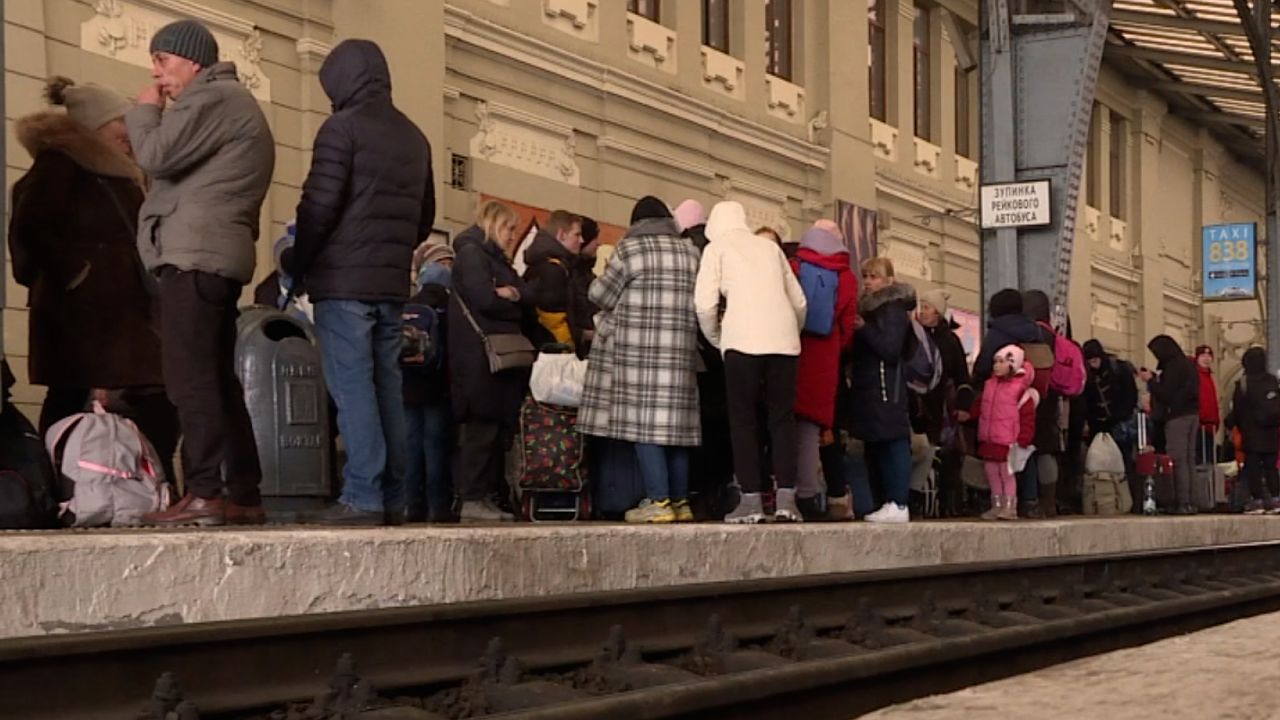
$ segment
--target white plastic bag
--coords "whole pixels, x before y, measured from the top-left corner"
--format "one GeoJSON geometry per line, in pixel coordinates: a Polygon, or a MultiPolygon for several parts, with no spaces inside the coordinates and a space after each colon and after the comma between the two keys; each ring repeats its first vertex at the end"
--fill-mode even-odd
{"type": "Polygon", "coordinates": [[[1085,469],[1087,473],[1106,473],[1124,476],[1126,470],[1123,456],[1117,444],[1109,433],[1098,433],[1094,438],[1089,447],[1086,456],[1085,469]]]}
{"type": "Polygon", "coordinates": [[[1011,472],[1015,474],[1024,471],[1030,458],[1034,455],[1036,448],[1034,445],[1026,446],[1015,445],[1010,446],[1008,458],[1008,465],[1011,472]]]}
{"type": "Polygon", "coordinates": [[[530,383],[530,390],[533,397],[538,402],[568,407],[579,407],[581,403],[587,368],[587,360],[579,360],[574,354],[558,354],[540,353],[534,363],[530,383]]]}

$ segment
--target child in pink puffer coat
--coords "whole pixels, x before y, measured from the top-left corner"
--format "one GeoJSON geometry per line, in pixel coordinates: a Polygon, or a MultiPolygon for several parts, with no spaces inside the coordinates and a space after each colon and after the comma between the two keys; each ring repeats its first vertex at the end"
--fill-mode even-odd
{"type": "Polygon", "coordinates": [[[979,409],[979,455],[985,462],[985,470],[992,496],[992,508],[981,517],[985,519],[1017,519],[1017,494],[1010,452],[1014,446],[1029,447],[1035,437],[1035,413],[1039,398],[1035,390],[1031,387],[1035,373],[1022,348],[1016,345],[1006,345],[995,354],[993,378],[985,382],[979,409]]]}

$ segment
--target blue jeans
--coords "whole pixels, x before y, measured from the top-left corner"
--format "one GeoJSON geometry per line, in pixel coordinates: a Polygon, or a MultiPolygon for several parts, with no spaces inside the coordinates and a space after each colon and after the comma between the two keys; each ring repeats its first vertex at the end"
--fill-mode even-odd
{"type": "Polygon", "coordinates": [[[646,496],[652,500],[685,500],[688,496],[689,448],[683,447],[636,443],[635,449],[644,484],[646,496]]]}
{"type": "Polygon", "coordinates": [[[325,379],[338,410],[338,426],[347,451],[347,462],[343,470],[344,487],[339,502],[362,512],[404,511],[404,490],[408,453],[406,424],[402,395],[402,379],[399,361],[402,338],[402,305],[397,303],[369,303],[345,300],[326,300],[315,303],[316,328],[321,350],[325,379]]]}
{"type": "Polygon", "coordinates": [[[405,479],[408,517],[415,518],[445,519],[452,514],[454,494],[450,463],[453,446],[453,436],[451,410],[448,404],[436,405],[406,406],[405,413],[408,429],[408,465],[405,479]]]}
{"type": "Polygon", "coordinates": [[[909,439],[865,443],[865,451],[872,475],[878,482],[881,496],[884,501],[891,501],[902,507],[907,507],[909,501],[910,479],[912,466],[909,439]]]}

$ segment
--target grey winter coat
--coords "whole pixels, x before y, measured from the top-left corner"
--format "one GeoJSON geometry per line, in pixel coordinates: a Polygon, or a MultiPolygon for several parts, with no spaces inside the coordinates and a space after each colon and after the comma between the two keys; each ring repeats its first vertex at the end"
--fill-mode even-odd
{"type": "Polygon", "coordinates": [[[274,141],[263,112],[249,90],[239,84],[234,63],[221,62],[202,70],[184,91],[163,113],[157,105],[139,104],[125,118],[137,163],[153,181],[150,193],[139,212],[138,249],[146,268],[154,271],[165,265],[211,273],[247,284],[253,277],[261,206],[271,183],[275,157],[274,141]]]}
{"type": "Polygon", "coordinates": [[[293,276],[301,278],[311,300],[341,299],[368,302],[404,302],[407,298],[413,249],[430,235],[435,217],[435,199],[430,146],[420,129],[392,104],[390,73],[384,55],[377,45],[367,40],[346,40],[333,49],[320,70],[320,81],[335,110],[321,127],[315,139],[312,163],[297,211],[297,241],[290,258],[293,276]]]}
{"type": "Polygon", "coordinates": [[[620,242],[603,275],[591,284],[590,298],[601,310],[590,355],[578,428],[584,433],[628,441],[669,446],[698,446],[702,440],[696,372],[698,322],[693,301],[699,261],[697,250],[683,237],[672,219],[640,220],[620,242]]]}

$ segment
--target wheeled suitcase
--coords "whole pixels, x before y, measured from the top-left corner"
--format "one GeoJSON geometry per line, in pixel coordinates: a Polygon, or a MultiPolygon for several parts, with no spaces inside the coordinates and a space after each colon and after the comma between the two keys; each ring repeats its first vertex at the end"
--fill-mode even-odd
{"type": "Polygon", "coordinates": [[[577,409],[536,402],[530,395],[525,400],[520,410],[515,465],[510,476],[520,515],[525,521],[589,520],[591,510],[590,495],[587,481],[585,441],[577,429],[577,409]]]}
{"type": "Polygon", "coordinates": [[[1225,488],[1225,475],[1216,462],[1217,447],[1213,434],[1202,429],[1198,433],[1200,444],[1199,464],[1195,467],[1192,477],[1192,500],[1199,510],[1206,512],[1214,510],[1218,505],[1227,503],[1225,488]]]}
{"type": "MultiPolygon", "coordinates": [[[[1174,483],[1174,468],[1171,456],[1157,453],[1148,443],[1148,416],[1144,413],[1138,413],[1138,453],[1136,457],[1135,469],[1142,481],[1141,487],[1145,488],[1147,478],[1152,479],[1154,497],[1158,510],[1167,511],[1174,509],[1176,502],[1176,495],[1174,483]]],[[[1145,498],[1145,494],[1140,498],[1134,498],[1132,502],[1140,504],[1145,498]]]]}

